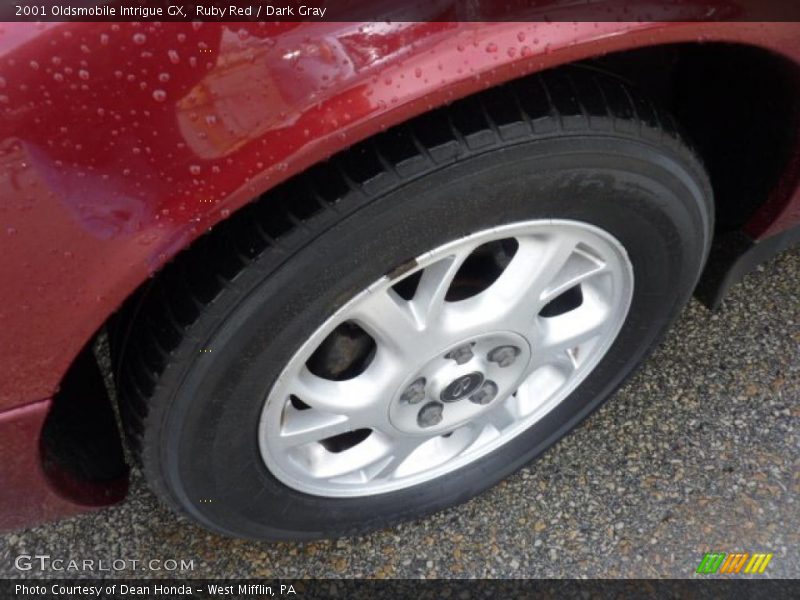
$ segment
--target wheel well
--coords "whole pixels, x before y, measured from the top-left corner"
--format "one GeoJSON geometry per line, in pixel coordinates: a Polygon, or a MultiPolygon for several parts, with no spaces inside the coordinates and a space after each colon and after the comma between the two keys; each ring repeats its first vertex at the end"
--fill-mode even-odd
{"type": "MultiPolygon", "coordinates": [[[[741,229],[776,188],[797,145],[800,68],[789,60],[759,48],[727,43],[702,44],[694,43],[652,47],[608,55],[585,63],[596,68],[610,71],[634,83],[675,117],[702,156],[714,189],[717,234],[741,229]]],[[[775,198],[779,203],[790,200],[789,194],[784,198],[775,198]]]]}
{"type": "MultiPolygon", "coordinates": [[[[673,114],[701,155],[709,171],[715,196],[717,234],[740,229],[767,199],[783,173],[796,145],[797,115],[795,111],[800,95],[797,85],[798,67],[788,60],[760,49],[732,44],[677,44],[619,52],[579,63],[582,67],[608,72],[631,82],[673,114]]],[[[44,461],[57,462],[79,478],[108,480],[124,472],[118,429],[107,435],[113,423],[112,402],[107,394],[101,394],[96,375],[89,379],[83,375],[94,371],[91,340],[67,373],[42,436],[44,461]],[[75,415],[85,409],[74,398],[89,398],[106,406],[92,420],[83,421],[75,415]],[[96,464],[77,464],[73,457],[96,464]],[[114,458],[106,461],[109,450],[114,458]]],[[[367,140],[269,191],[270,202],[253,202],[234,214],[231,219],[257,218],[271,227],[265,236],[279,238],[355,182],[365,181],[379,165],[372,165],[363,151],[367,140]]],[[[214,262],[220,255],[213,246],[218,243],[235,245],[244,256],[262,251],[261,240],[232,239],[226,235],[227,220],[216,226],[221,236],[202,236],[165,268],[193,268],[181,259],[191,250],[214,262]]],[[[103,326],[110,332],[112,350],[124,336],[151,282],[147,280],[103,326]]],[[[395,134],[408,122],[381,134],[383,150],[391,160],[402,159],[406,138],[395,134]]],[[[436,136],[436,124],[430,113],[415,118],[430,135],[436,136]]],[[[202,269],[195,274],[197,283],[211,294],[219,282],[207,281],[202,269]]]]}
{"type": "Polygon", "coordinates": [[[88,505],[106,505],[122,499],[127,489],[128,469],[112,403],[104,379],[104,365],[97,359],[99,343],[94,338],[79,354],[63,379],[44,422],[39,442],[39,449],[43,471],[49,482],[63,496],[79,504],[88,505]]]}

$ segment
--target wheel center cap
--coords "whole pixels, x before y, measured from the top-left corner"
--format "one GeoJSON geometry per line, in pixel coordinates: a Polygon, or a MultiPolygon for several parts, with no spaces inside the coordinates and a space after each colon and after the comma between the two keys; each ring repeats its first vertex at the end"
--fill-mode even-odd
{"type": "Polygon", "coordinates": [[[416,368],[399,387],[388,406],[389,420],[396,429],[406,434],[424,436],[449,433],[496,406],[515,391],[525,375],[531,355],[529,344],[524,337],[508,330],[481,334],[446,345],[416,368]]]}
{"type": "Polygon", "coordinates": [[[480,387],[484,380],[484,375],[480,372],[476,371],[471,373],[466,374],[455,379],[441,391],[440,397],[443,402],[454,402],[468,396],[480,387]]]}

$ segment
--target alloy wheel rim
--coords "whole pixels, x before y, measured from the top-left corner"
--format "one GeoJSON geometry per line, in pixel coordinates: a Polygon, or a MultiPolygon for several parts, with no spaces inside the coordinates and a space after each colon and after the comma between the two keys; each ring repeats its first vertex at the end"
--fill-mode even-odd
{"type": "Polygon", "coordinates": [[[302,344],[271,388],[262,410],[258,432],[261,455],[268,469],[288,487],[316,496],[333,497],[368,496],[407,488],[442,476],[486,456],[538,422],[575,390],[608,351],[626,319],[633,292],[633,269],[623,246],[610,234],[590,224],[568,220],[532,220],[483,230],[445,244],[416,258],[400,278],[382,277],[345,304],[302,344]]]}

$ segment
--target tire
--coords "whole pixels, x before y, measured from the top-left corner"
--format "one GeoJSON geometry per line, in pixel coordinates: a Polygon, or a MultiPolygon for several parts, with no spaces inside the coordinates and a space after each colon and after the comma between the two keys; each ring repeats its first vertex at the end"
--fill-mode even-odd
{"type": "MultiPolygon", "coordinates": [[[[667,114],[614,78],[575,69],[544,73],[461,101],[364,142],[263,197],[211,232],[166,268],[145,293],[123,346],[118,377],[128,440],[151,486],[169,506],[209,529],[232,536],[273,540],[302,540],[340,536],[386,526],[458,504],[491,487],[542,453],[608,398],[654,346],[693,291],[709,249],[713,221],[712,194],[702,166],[667,114]],[[630,295],[604,302],[627,307],[603,351],[566,397],[493,450],[435,478],[395,489],[348,487],[333,477],[330,494],[314,493],[275,467],[283,458],[270,459],[266,398],[283,384],[277,378],[322,327],[378,282],[408,281],[426,252],[477,233],[525,224],[533,234],[548,223],[576,227],[630,268],[630,295]]],[[[345,346],[323,351],[323,378],[339,381],[352,376],[353,358],[377,360],[360,327],[337,340],[345,346]],[[346,357],[343,368],[335,367],[342,350],[346,357]]],[[[476,410],[472,395],[457,405],[476,410]]],[[[303,399],[294,398],[290,410],[306,408],[303,399]]]]}

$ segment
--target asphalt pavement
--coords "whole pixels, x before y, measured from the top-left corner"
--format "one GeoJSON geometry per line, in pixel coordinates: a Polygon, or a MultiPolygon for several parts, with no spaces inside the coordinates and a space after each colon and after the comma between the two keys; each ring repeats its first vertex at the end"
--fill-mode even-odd
{"type": "MultiPolygon", "coordinates": [[[[18,572],[13,561],[21,554],[44,554],[69,560],[192,560],[194,568],[178,574],[195,577],[602,577],[691,577],[706,551],[774,553],[763,577],[800,577],[800,249],[794,249],[765,264],[734,289],[719,312],[713,315],[693,300],[653,356],[608,403],[539,460],[482,496],[440,514],[361,537],[300,544],[247,542],[211,534],[174,516],[158,502],[136,474],[128,501],[97,512],[0,536],[0,577],[43,576],[37,572],[18,572]]],[[[118,576],[162,577],[174,574],[168,571],[144,571],[137,569],[116,572],[118,576]]],[[[84,571],[80,577],[109,575],[84,571]]],[[[65,575],[50,571],[45,576],[65,575]]]]}

